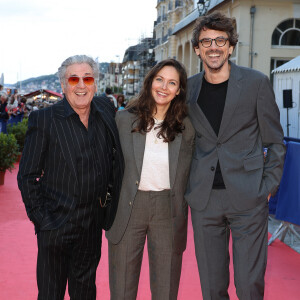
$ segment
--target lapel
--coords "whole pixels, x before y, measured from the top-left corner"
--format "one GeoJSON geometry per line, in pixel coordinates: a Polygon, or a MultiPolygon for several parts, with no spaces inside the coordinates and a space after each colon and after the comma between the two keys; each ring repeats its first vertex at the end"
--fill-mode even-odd
{"type": "Polygon", "coordinates": [[[170,183],[170,187],[172,190],[175,181],[176,173],[177,168],[179,159],[179,155],[182,139],[182,133],[181,133],[177,135],[176,136],[174,140],[168,144],[169,158],[169,171],[170,183]]]}
{"type": "Polygon", "coordinates": [[[242,78],[242,76],[239,70],[239,69],[234,63],[230,62],[231,67],[226,98],[224,110],[222,119],[219,132],[219,137],[220,139],[225,132],[225,131],[233,116],[236,107],[239,101],[242,88],[240,81],[242,78]]]}
{"type": "Polygon", "coordinates": [[[190,87],[191,89],[191,94],[189,104],[189,115],[193,118],[195,126],[197,130],[197,125],[205,128],[208,133],[212,136],[216,138],[218,138],[217,137],[214,131],[206,117],[201,109],[198,104],[197,101],[201,90],[204,73],[204,71],[203,71],[194,77],[190,87]]]}
{"type": "MultiPolygon", "coordinates": [[[[170,186],[172,190],[175,180],[177,167],[178,165],[179,155],[182,139],[182,134],[178,134],[173,141],[168,144],[169,164],[170,182],[170,186]]],[[[146,138],[146,134],[141,134],[137,132],[133,132],[132,135],[133,141],[133,145],[135,160],[137,168],[139,175],[140,179],[143,162],[144,153],[145,149],[146,138]]],[[[134,116],[132,119],[132,128],[134,128],[135,127],[134,116]]]]}
{"type": "MultiPolygon", "coordinates": [[[[137,132],[133,132],[135,133],[132,133],[133,145],[135,160],[137,168],[139,174],[139,178],[141,177],[141,173],[143,161],[144,151],[145,150],[146,134],[142,134],[137,132]]],[[[135,122],[133,123],[132,124],[132,128],[136,127],[135,126],[135,122]]],[[[134,118],[133,116],[132,121],[133,122],[134,118]]]]}
{"type": "Polygon", "coordinates": [[[111,115],[111,114],[105,112],[106,107],[104,106],[105,105],[101,106],[101,101],[99,102],[98,100],[97,102],[93,100],[93,104],[96,110],[98,111],[103,122],[106,127],[110,132],[113,139],[114,145],[117,146],[119,146],[115,144],[118,142],[118,139],[115,137],[118,136],[117,128],[115,124],[114,119],[111,115]]]}
{"type": "Polygon", "coordinates": [[[61,148],[61,152],[71,171],[74,175],[77,181],[76,161],[75,157],[75,152],[71,139],[71,133],[70,126],[68,123],[68,121],[65,116],[64,103],[64,101],[68,101],[64,98],[63,100],[56,105],[53,106],[54,114],[55,121],[53,122],[53,126],[55,130],[58,141],[61,148]]]}

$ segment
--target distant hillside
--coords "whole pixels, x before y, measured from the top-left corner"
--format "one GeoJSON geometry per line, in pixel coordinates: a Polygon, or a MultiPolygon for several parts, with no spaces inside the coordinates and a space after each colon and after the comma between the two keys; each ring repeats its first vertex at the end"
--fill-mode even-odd
{"type": "MultiPolygon", "coordinates": [[[[34,91],[41,89],[46,89],[57,92],[58,93],[62,93],[61,85],[58,78],[58,74],[56,73],[57,74],[46,75],[38,76],[40,77],[31,78],[21,81],[22,82],[19,81],[15,84],[13,86],[18,89],[20,94],[27,94],[34,91]]],[[[109,65],[109,63],[103,62],[104,63],[99,63],[99,69],[100,73],[106,73],[108,69],[109,65]]]]}
{"type": "Polygon", "coordinates": [[[46,75],[41,76],[33,78],[30,78],[22,81],[18,81],[14,86],[18,89],[20,94],[27,94],[34,91],[41,89],[46,89],[60,93],[62,93],[62,91],[60,83],[58,78],[57,73],[56,74],[46,75]]]}

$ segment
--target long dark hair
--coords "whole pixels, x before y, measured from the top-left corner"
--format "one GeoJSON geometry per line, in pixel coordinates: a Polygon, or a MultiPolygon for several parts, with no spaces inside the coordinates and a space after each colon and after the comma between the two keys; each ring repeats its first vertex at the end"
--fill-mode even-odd
{"type": "Polygon", "coordinates": [[[158,137],[163,138],[164,142],[170,142],[174,140],[176,135],[184,130],[183,120],[187,115],[186,96],[187,76],[185,68],[181,63],[174,59],[166,59],[156,64],[149,72],[146,76],[143,83],[143,87],[138,97],[129,104],[128,108],[129,112],[136,114],[137,118],[137,126],[131,132],[136,132],[145,133],[150,131],[153,127],[155,123],[153,117],[153,113],[156,109],[156,104],[151,92],[152,88],[152,83],[154,78],[160,70],[166,66],[171,66],[175,68],[179,74],[180,84],[180,92],[171,102],[165,117],[161,125],[158,126],[160,129],[158,133],[158,137]]]}

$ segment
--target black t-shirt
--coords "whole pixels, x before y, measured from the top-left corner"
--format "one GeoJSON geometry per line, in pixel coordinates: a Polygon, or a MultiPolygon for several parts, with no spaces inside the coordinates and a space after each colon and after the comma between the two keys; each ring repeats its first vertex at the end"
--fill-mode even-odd
{"type": "MultiPolygon", "coordinates": [[[[218,136],[223,114],[225,103],[228,84],[228,80],[218,84],[212,84],[206,81],[203,76],[203,80],[200,94],[197,102],[216,134],[218,136]]],[[[224,189],[225,187],[219,163],[218,161],[215,174],[213,185],[213,189],[224,189]]]]}

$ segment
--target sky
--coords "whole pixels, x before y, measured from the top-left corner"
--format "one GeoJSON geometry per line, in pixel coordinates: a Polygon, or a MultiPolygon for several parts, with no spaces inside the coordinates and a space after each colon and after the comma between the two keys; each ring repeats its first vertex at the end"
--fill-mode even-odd
{"type": "Polygon", "coordinates": [[[70,56],[78,54],[86,54],[101,62],[122,62],[125,51],[128,47],[137,44],[144,37],[152,37],[154,22],[157,18],[156,5],[158,0],[50,0],[46,1],[40,0],[0,0],[0,76],[4,72],[4,84],[13,84],[20,80],[24,80],[29,78],[56,73],[58,68],[64,60],[70,56]]]}

